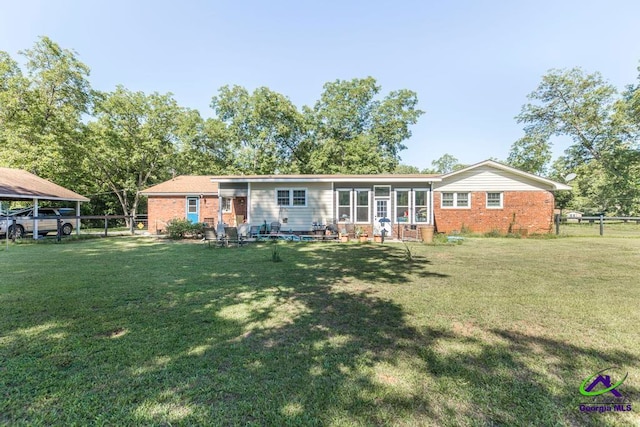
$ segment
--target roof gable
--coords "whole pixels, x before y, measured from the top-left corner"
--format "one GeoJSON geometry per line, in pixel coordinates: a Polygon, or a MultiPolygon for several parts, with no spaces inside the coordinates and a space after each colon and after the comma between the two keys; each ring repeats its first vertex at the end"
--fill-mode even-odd
{"type": "Polygon", "coordinates": [[[557,190],[572,190],[570,186],[533,174],[509,166],[492,160],[486,160],[484,161],[444,175],[442,177],[442,184],[444,185],[448,182],[454,182],[456,178],[465,176],[474,171],[482,172],[488,169],[493,169],[499,172],[503,176],[511,175],[515,181],[528,182],[545,189],[556,191],[557,190]]]}
{"type": "Polygon", "coordinates": [[[191,194],[218,195],[218,183],[212,181],[213,176],[198,176],[182,175],[148,188],[142,191],[141,194],[146,195],[168,195],[191,194]]]}

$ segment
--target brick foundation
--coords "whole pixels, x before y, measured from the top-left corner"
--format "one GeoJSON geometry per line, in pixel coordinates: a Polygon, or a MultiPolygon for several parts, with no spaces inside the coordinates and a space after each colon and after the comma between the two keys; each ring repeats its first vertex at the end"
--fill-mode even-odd
{"type": "Polygon", "coordinates": [[[486,192],[471,192],[471,208],[441,208],[441,192],[434,191],[434,208],[435,224],[437,232],[449,233],[465,229],[472,232],[483,233],[494,231],[505,233],[509,231],[529,234],[538,233],[547,233],[552,230],[554,201],[553,193],[546,191],[503,191],[503,208],[496,209],[486,208],[486,192]]]}

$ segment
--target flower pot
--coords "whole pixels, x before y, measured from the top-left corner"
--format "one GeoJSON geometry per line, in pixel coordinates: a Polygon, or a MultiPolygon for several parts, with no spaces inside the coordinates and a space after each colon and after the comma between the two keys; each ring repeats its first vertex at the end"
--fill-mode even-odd
{"type": "Polygon", "coordinates": [[[423,243],[433,243],[434,226],[427,226],[423,227],[419,227],[421,239],[423,243]]]}
{"type": "Polygon", "coordinates": [[[368,240],[368,236],[359,236],[359,238],[358,238],[360,243],[366,243],[368,240]]]}
{"type": "Polygon", "coordinates": [[[382,243],[382,236],[380,235],[374,235],[374,242],[377,243],[382,243]]]}
{"type": "Polygon", "coordinates": [[[340,241],[343,243],[349,242],[349,236],[347,235],[345,236],[340,236],[340,241]]]}

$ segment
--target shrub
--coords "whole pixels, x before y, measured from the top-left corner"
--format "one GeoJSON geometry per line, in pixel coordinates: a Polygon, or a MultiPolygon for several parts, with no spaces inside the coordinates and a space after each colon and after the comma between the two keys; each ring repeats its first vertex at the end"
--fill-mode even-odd
{"type": "Polygon", "coordinates": [[[169,221],[166,228],[169,238],[174,239],[182,239],[186,237],[184,236],[191,235],[196,236],[204,233],[204,224],[198,223],[192,223],[186,219],[182,219],[176,218],[169,221]]]}
{"type": "Polygon", "coordinates": [[[502,234],[499,230],[495,229],[491,230],[491,231],[484,233],[484,237],[500,237],[504,236],[502,234]]]}

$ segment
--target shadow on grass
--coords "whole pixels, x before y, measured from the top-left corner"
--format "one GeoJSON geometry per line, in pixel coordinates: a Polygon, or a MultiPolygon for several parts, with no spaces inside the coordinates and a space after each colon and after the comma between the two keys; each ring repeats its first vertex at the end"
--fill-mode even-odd
{"type": "MultiPolygon", "coordinates": [[[[191,245],[126,245],[105,256],[113,265],[101,271],[96,263],[93,280],[85,281],[48,301],[52,306],[37,308],[46,301],[33,294],[16,306],[15,316],[23,320],[23,328],[2,331],[2,390],[6,390],[0,412],[0,422],[144,424],[298,425],[463,424],[560,424],[609,422],[612,418],[588,419],[577,412],[574,373],[586,364],[639,365],[636,356],[618,351],[605,352],[505,330],[480,331],[480,335],[460,331],[411,326],[403,306],[379,295],[380,287],[421,286],[447,278],[422,256],[409,262],[400,246],[346,245],[280,245],[283,263],[270,262],[270,245],[228,249],[205,249],[191,245]],[[543,372],[536,370],[530,358],[558,363],[543,372]],[[120,276],[100,278],[117,267],[120,276]]],[[[109,251],[108,243],[79,254],[75,261],[91,259],[99,251],[109,251]]]]}

